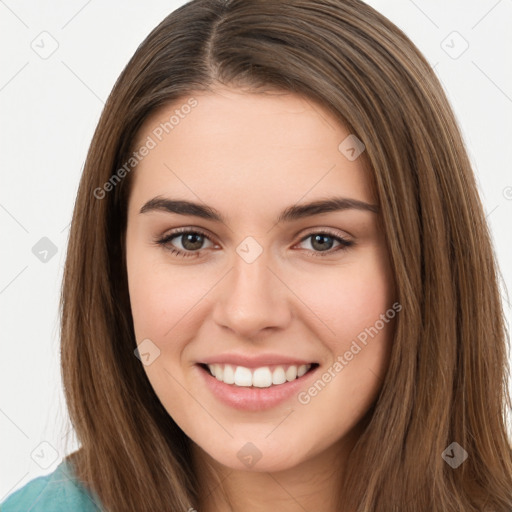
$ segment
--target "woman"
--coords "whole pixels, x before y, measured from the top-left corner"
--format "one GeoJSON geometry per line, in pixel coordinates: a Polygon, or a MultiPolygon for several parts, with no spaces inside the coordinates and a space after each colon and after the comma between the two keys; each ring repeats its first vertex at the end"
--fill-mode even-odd
{"type": "Polygon", "coordinates": [[[510,404],[506,379],[506,336],[497,280],[497,265],[470,164],[452,112],[435,74],[415,46],[397,27],[359,0],[288,0],[279,2],[194,0],[172,13],[142,43],[114,86],[91,144],[74,211],[62,292],[62,372],[68,406],[82,448],[67,457],[52,475],[32,481],[8,499],[1,510],[196,510],[203,512],[239,510],[394,511],[509,511],[512,507],[512,457],[504,416],[510,404]]]}

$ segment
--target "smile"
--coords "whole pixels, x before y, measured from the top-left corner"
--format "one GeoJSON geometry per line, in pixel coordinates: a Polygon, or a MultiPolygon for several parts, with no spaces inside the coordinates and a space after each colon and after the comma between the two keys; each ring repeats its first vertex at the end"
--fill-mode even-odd
{"type": "Polygon", "coordinates": [[[271,365],[248,368],[240,365],[216,363],[204,364],[195,365],[207,389],[217,400],[231,408],[247,411],[261,411],[271,409],[283,403],[288,402],[309,386],[318,372],[319,364],[315,363],[295,365],[271,365]]]}
{"type": "Polygon", "coordinates": [[[296,365],[282,365],[264,366],[252,369],[242,366],[236,366],[229,364],[213,364],[207,365],[209,372],[218,380],[227,384],[242,387],[251,387],[266,388],[272,386],[277,386],[294,380],[303,376],[312,368],[315,363],[310,364],[296,365]]]}

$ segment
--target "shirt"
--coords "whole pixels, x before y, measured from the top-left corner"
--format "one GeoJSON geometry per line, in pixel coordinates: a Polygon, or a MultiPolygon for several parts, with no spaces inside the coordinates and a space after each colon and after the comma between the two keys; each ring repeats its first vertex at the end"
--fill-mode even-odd
{"type": "Polygon", "coordinates": [[[0,512],[101,512],[101,507],[99,499],[94,493],[90,493],[76,478],[71,466],[64,459],[51,474],[35,478],[13,493],[0,505],[0,512]]]}

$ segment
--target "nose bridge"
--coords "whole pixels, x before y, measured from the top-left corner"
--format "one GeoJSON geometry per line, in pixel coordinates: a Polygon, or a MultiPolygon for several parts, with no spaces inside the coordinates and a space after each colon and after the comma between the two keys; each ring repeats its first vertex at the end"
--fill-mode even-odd
{"type": "Polygon", "coordinates": [[[233,282],[232,284],[234,293],[241,294],[243,299],[246,294],[250,298],[251,294],[256,296],[262,294],[266,296],[271,294],[270,281],[273,276],[268,267],[269,262],[267,256],[262,254],[253,261],[246,260],[242,257],[238,256],[234,259],[234,266],[231,278],[233,282]]]}
{"type": "Polygon", "coordinates": [[[216,302],[214,318],[219,325],[227,327],[243,336],[250,336],[267,327],[284,327],[289,320],[290,316],[287,305],[286,292],[282,285],[269,268],[270,264],[267,251],[263,251],[255,258],[246,256],[254,247],[250,248],[248,252],[243,252],[244,247],[241,243],[233,260],[233,268],[222,282],[221,295],[216,302]]]}

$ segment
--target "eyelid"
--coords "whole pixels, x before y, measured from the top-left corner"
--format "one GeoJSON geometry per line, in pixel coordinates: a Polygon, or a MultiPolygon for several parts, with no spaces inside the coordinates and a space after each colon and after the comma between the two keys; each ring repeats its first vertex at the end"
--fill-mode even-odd
{"type": "MultiPolygon", "coordinates": [[[[166,233],[156,238],[159,240],[176,237],[180,234],[183,234],[191,232],[196,232],[204,236],[217,245],[221,245],[214,241],[215,237],[202,228],[195,226],[186,226],[184,227],[176,228],[171,230],[167,233],[166,233]]],[[[341,233],[333,228],[317,227],[309,228],[302,234],[299,242],[303,241],[304,239],[313,234],[318,234],[320,233],[327,234],[334,237],[343,239],[348,242],[351,241],[352,236],[345,232],[341,233]]],[[[293,236],[293,239],[300,235],[298,233],[293,236]]]]}
{"type": "Polygon", "coordinates": [[[303,239],[314,234],[326,234],[330,236],[342,239],[347,241],[351,241],[352,236],[345,232],[341,232],[333,228],[313,227],[315,228],[308,228],[305,233],[301,235],[300,241],[305,240],[303,239]]]}
{"type": "Polygon", "coordinates": [[[211,233],[204,229],[196,226],[186,226],[172,229],[160,236],[159,239],[171,238],[182,234],[191,233],[189,232],[200,234],[204,236],[213,242],[214,237],[211,233]]]}

